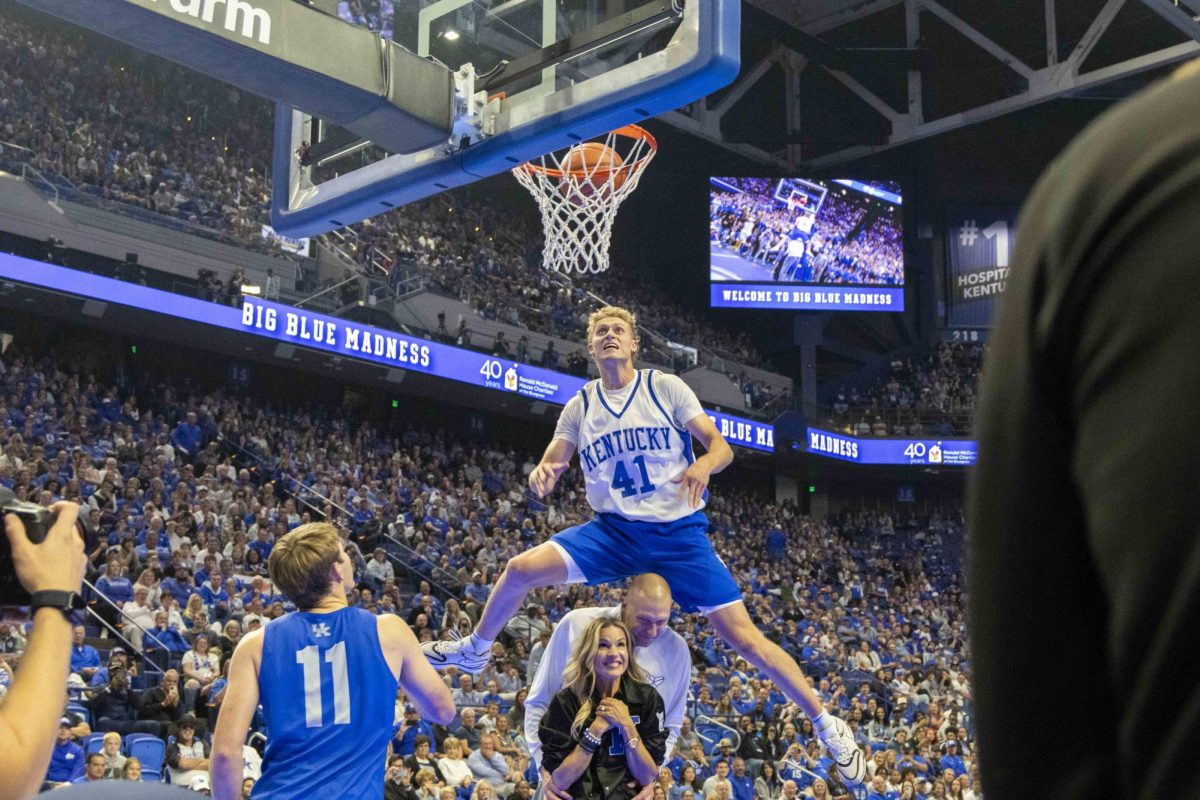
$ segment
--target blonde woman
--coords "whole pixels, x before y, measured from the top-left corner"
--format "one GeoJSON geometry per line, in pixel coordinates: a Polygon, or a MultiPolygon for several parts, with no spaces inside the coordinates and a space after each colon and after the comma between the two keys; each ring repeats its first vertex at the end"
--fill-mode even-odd
{"type": "Polygon", "coordinates": [[[162,594],[161,583],[153,570],[147,568],[142,571],[135,585],[135,597],[138,585],[147,588],[147,601],[151,607],[156,608],[161,605],[161,598],[162,594]]]}
{"type": "Polygon", "coordinates": [[[472,800],[498,800],[496,790],[487,780],[481,780],[475,783],[475,787],[470,796],[472,800]]]}
{"type": "Polygon", "coordinates": [[[464,757],[462,743],[458,738],[449,735],[443,742],[442,748],[445,754],[437,763],[447,786],[456,788],[463,785],[465,780],[469,783],[474,781],[474,777],[464,757]]]}
{"type": "Polygon", "coordinates": [[[563,674],[563,689],[554,696],[538,728],[543,747],[542,764],[555,783],[574,800],[629,800],[639,791],[628,784],[644,787],[657,779],[658,765],[663,759],[668,732],[664,724],[664,704],[658,692],[646,682],[633,654],[633,636],[621,620],[599,617],[584,630],[563,674]]]}
{"type": "Polygon", "coordinates": [[[214,639],[222,634],[220,625],[209,620],[208,613],[200,594],[193,594],[189,598],[186,608],[183,614],[186,631],[192,634],[199,632],[204,632],[214,639]]]}
{"type": "Polygon", "coordinates": [[[831,800],[831,794],[827,782],[821,778],[816,778],[813,783],[804,792],[801,796],[805,798],[812,798],[815,800],[831,800]]]}

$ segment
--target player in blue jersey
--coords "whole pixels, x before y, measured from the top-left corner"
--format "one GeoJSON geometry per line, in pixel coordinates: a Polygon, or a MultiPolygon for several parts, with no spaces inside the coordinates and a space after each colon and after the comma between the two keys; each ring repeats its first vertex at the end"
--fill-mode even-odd
{"type": "Polygon", "coordinates": [[[531,589],[568,582],[606,583],[643,573],[651,567],[665,578],[677,603],[687,612],[704,612],[720,636],[737,652],[765,673],[812,719],[820,740],[829,748],[845,780],[860,784],[865,774],[865,761],[847,725],[826,712],[796,662],[753,625],[733,576],[712,548],[703,511],[710,475],[726,468],[734,454],[688,386],[679,377],[632,367],[639,347],[635,316],[624,308],[607,307],[590,315],[587,345],[602,378],[591,382],[564,406],[554,437],[529,479],[530,487],[539,497],[549,494],[578,451],[589,503],[597,514],[592,521],[560,532],[548,541],[510,560],[492,591],[473,634],[456,642],[430,642],[422,646],[431,663],[439,668],[454,665],[468,672],[479,672],[488,662],[491,644],[531,589]],[[705,455],[695,457],[692,438],[704,445],[705,455]]]}
{"type": "Polygon", "coordinates": [[[354,587],[353,565],[343,549],[336,527],[326,523],[309,523],[278,539],[268,560],[270,580],[298,609],[243,637],[233,656],[226,693],[214,736],[212,756],[212,796],[225,800],[240,798],[243,775],[242,746],[259,703],[268,734],[261,775],[252,792],[254,799],[297,798],[306,795],[378,800],[383,793],[387,747],[392,734],[395,697],[399,685],[426,718],[445,725],[453,719],[456,710],[448,688],[422,655],[416,638],[402,618],[389,614],[375,616],[360,608],[347,606],[346,596],[354,587]]]}
{"type": "Polygon", "coordinates": [[[810,244],[816,216],[808,214],[800,214],[796,218],[790,231],[785,235],[786,253],[773,272],[773,280],[780,281],[810,282],[813,278],[810,257],[810,244]]]}

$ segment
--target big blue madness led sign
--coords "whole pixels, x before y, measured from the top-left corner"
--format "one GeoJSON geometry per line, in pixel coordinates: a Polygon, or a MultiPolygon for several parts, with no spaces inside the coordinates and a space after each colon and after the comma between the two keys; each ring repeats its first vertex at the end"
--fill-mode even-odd
{"type": "MultiPolygon", "coordinates": [[[[256,335],[395,368],[411,370],[563,406],[587,382],[578,377],[483,354],[248,296],[238,309],[6,254],[0,254],[0,278],[112,303],[145,309],[170,316],[256,335]]],[[[707,409],[719,431],[732,444],[767,452],[774,451],[774,431],[772,425],[707,409]]]]}

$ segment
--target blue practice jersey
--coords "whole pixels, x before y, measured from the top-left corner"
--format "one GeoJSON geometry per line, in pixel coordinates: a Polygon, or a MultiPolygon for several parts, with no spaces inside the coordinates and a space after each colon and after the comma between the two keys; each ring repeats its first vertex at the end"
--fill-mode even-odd
{"type": "Polygon", "coordinates": [[[292,612],[269,623],[264,630],[259,689],[268,736],[262,767],[262,779],[253,787],[252,798],[294,798],[315,794],[351,800],[381,799],[384,784],[386,751],[393,729],[395,699],[398,683],[382,653],[375,616],[360,608],[350,607],[331,613],[292,612]]]}

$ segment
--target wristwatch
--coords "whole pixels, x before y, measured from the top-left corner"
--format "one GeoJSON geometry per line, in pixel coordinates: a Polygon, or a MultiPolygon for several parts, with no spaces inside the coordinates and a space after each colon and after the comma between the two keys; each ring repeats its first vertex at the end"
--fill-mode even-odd
{"type": "Polygon", "coordinates": [[[68,615],[77,608],[79,596],[76,592],[64,590],[45,590],[32,593],[30,603],[31,614],[41,608],[55,608],[68,615]]]}

